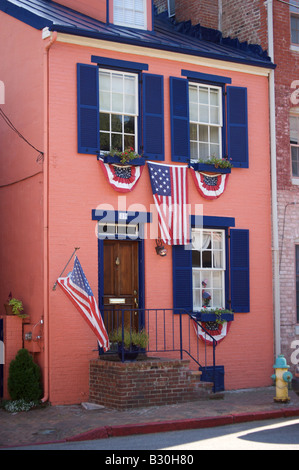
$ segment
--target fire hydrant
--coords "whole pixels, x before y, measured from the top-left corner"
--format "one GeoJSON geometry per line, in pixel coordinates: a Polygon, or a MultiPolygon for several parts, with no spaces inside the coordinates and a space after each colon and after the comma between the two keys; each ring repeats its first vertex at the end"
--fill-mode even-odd
{"type": "Polygon", "coordinates": [[[277,372],[271,376],[276,385],[276,396],[274,399],[275,402],[282,402],[284,403],[289,402],[290,399],[288,395],[288,387],[291,382],[293,377],[291,373],[288,369],[289,369],[290,365],[287,365],[285,357],[283,355],[279,355],[274,366],[273,367],[277,372]]]}

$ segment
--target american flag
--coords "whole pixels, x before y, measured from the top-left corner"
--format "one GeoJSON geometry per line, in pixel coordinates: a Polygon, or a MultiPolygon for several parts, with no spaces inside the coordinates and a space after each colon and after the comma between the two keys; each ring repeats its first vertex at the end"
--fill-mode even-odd
{"type": "Polygon", "coordinates": [[[109,348],[109,338],[96,302],[89,284],[77,257],[75,257],[74,265],[73,269],[66,277],[57,279],[57,282],[79,311],[90,327],[96,336],[100,347],[101,347],[105,353],[109,348]]]}
{"type": "Polygon", "coordinates": [[[148,163],[153,195],[158,214],[158,220],[161,233],[161,237],[164,243],[171,245],[185,245],[190,243],[189,208],[187,197],[187,166],[157,164],[152,162],[148,163]]]}

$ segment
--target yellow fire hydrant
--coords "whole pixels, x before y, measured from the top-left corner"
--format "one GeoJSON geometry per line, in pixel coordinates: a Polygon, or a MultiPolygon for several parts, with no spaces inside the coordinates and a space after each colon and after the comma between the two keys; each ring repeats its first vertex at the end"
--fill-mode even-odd
{"type": "Polygon", "coordinates": [[[271,376],[276,385],[276,396],[274,399],[275,402],[280,402],[284,403],[289,402],[290,399],[288,395],[288,387],[291,382],[293,377],[291,373],[288,369],[289,369],[290,365],[287,365],[285,357],[283,355],[279,355],[274,366],[273,367],[277,372],[271,376]]]}

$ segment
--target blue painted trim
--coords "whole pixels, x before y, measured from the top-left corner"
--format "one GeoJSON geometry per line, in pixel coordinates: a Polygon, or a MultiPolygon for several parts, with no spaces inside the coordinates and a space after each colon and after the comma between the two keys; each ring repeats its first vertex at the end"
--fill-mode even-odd
{"type": "Polygon", "coordinates": [[[132,223],[133,221],[137,223],[152,223],[152,214],[149,212],[137,212],[117,211],[113,211],[101,209],[92,209],[92,220],[97,220],[99,221],[105,218],[105,222],[109,222],[118,223],[118,222],[125,223],[132,223]]]}
{"type": "Polygon", "coordinates": [[[202,81],[210,83],[219,84],[226,84],[231,83],[232,79],[228,77],[224,77],[216,75],[201,73],[182,69],[181,72],[181,76],[185,76],[189,79],[194,79],[198,80],[202,82],[202,81]]]}
{"type": "Polygon", "coordinates": [[[199,216],[191,215],[191,226],[194,227],[198,227],[221,228],[223,229],[227,227],[235,227],[235,218],[231,217],[227,217],[207,216],[199,216]]]}
{"type": "Polygon", "coordinates": [[[108,58],[99,56],[96,56],[92,55],[91,57],[91,61],[92,63],[96,63],[101,67],[109,67],[113,68],[126,70],[137,71],[148,70],[149,67],[148,64],[129,61],[113,59],[108,58]]]}

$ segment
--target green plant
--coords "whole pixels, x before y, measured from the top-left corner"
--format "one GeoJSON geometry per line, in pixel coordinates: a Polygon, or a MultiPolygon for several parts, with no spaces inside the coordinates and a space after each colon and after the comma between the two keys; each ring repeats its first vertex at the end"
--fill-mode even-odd
{"type": "Polygon", "coordinates": [[[129,148],[125,149],[124,151],[120,151],[113,149],[110,151],[110,155],[112,156],[116,156],[120,157],[121,164],[122,163],[127,163],[134,159],[142,157],[137,153],[136,153],[132,147],[129,148]]]}
{"type": "Polygon", "coordinates": [[[20,400],[22,399],[27,402],[38,402],[42,396],[41,377],[40,369],[38,365],[34,363],[33,359],[27,349],[20,349],[17,354],[14,360],[11,361],[9,369],[8,384],[8,390],[12,400],[20,400]]]}
{"type": "Polygon", "coordinates": [[[12,308],[12,312],[15,316],[16,315],[21,318],[25,318],[28,316],[25,314],[20,313],[24,310],[22,301],[19,300],[15,298],[11,298],[8,302],[8,306],[9,304],[12,308]]]}
{"type": "Polygon", "coordinates": [[[211,156],[212,157],[207,157],[209,158],[205,160],[203,159],[199,159],[199,163],[203,163],[215,166],[215,168],[232,168],[233,166],[232,162],[231,164],[231,159],[224,158],[222,159],[217,157],[211,156]]]}
{"type": "MultiPolygon", "coordinates": [[[[141,348],[146,348],[146,347],[148,343],[148,335],[146,331],[142,330],[138,332],[133,330],[131,331],[127,329],[124,329],[124,338],[123,336],[124,348],[129,349],[131,345],[137,346],[141,348]]],[[[115,330],[114,330],[109,334],[109,338],[111,342],[120,343],[122,343],[122,329],[120,328],[115,330]]]]}

